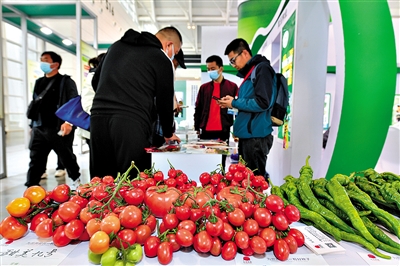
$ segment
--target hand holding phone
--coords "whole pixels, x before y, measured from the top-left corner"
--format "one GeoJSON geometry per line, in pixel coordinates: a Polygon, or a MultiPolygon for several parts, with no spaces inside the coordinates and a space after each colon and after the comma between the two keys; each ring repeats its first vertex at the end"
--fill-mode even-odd
{"type": "Polygon", "coordinates": [[[213,95],[212,98],[215,100],[219,101],[221,98],[219,98],[213,95]]]}

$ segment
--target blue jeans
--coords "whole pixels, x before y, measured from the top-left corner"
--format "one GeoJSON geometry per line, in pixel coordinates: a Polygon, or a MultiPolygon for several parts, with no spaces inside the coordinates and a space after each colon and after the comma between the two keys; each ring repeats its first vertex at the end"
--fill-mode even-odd
{"type": "Polygon", "coordinates": [[[260,175],[265,177],[263,178],[267,178],[266,165],[267,159],[267,155],[268,155],[273,143],[273,135],[269,135],[263,138],[259,138],[239,139],[239,153],[247,164],[247,167],[254,171],[254,175],[260,175]]]}

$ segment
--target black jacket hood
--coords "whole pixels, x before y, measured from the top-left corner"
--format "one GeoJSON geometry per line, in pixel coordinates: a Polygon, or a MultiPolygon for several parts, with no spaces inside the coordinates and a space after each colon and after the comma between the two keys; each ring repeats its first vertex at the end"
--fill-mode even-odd
{"type": "Polygon", "coordinates": [[[148,32],[138,32],[132,29],[127,30],[121,39],[121,42],[127,43],[136,46],[153,46],[162,49],[162,47],[161,43],[157,37],[155,35],[148,32]]]}

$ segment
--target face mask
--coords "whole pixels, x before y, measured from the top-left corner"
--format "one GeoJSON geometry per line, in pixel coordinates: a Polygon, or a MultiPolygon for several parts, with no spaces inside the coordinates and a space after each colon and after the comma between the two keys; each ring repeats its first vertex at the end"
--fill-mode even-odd
{"type": "Polygon", "coordinates": [[[47,74],[51,72],[52,72],[53,69],[51,69],[50,64],[51,63],[44,62],[40,62],[40,67],[42,71],[46,74],[47,74]]]}
{"type": "Polygon", "coordinates": [[[213,71],[208,71],[209,77],[213,80],[217,80],[219,78],[220,74],[219,75],[218,70],[211,70],[213,71]]]}
{"type": "MultiPolygon", "coordinates": [[[[174,52],[174,46],[172,43],[172,56],[170,58],[171,62],[173,60],[175,55],[174,52]]],[[[168,47],[166,50],[166,54],[168,55],[168,47]]]]}

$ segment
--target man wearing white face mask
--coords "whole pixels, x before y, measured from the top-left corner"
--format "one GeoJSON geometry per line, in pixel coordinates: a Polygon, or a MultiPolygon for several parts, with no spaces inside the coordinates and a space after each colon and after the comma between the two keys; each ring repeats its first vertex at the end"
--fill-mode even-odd
{"type": "Polygon", "coordinates": [[[146,153],[145,148],[151,147],[152,125],[158,114],[165,141],[181,141],[172,131],[173,117],[174,77],[172,60],[182,47],[182,36],[175,27],[167,27],[158,31],[155,35],[147,32],[137,32],[132,29],[128,30],[120,40],[111,45],[102,61],[98,67],[92,80],[92,84],[95,94],[91,111],[90,140],[90,177],[110,175],[116,177],[118,173],[123,173],[128,169],[133,161],[140,171],[151,168],[151,155],[146,153]]]}
{"type": "Polygon", "coordinates": [[[31,126],[32,126],[31,138],[29,146],[30,152],[30,159],[29,168],[25,185],[29,187],[39,184],[42,174],[46,171],[47,158],[51,150],[54,150],[67,170],[69,177],[74,181],[73,186],[78,186],[80,175],[76,157],[73,153],[72,148],[75,127],[65,121],[60,120],[55,114],[56,110],[78,94],[75,82],[69,76],[60,74],[59,69],[63,59],[57,54],[52,51],[42,52],[41,59],[41,69],[46,75],[36,80],[33,95],[33,99],[35,99],[46,90],[41,102],[38,119],[32,120],[31,126]]]}
{"type": "MultiPolygon", "coordinates": [[[[216,55],[209,56],[206,61],[207,70],[211,81],[204,84],[200,87],[195,105],[194,122],[195,129],[198,133],[201,139],[219,139],[228,142],[230,134],[230,128],[233,123],[233,115],[227,113],[227,109],[220,108],[218,104],[218,99],[227,95],[235,97],[238,91],[238,86],[234,83],[224,78],[222,74],[223,70],[223,63],[222,58],[216,55]]],[[[225,166],[225,161],[223,157],[222,165],[225,166]]]]}

